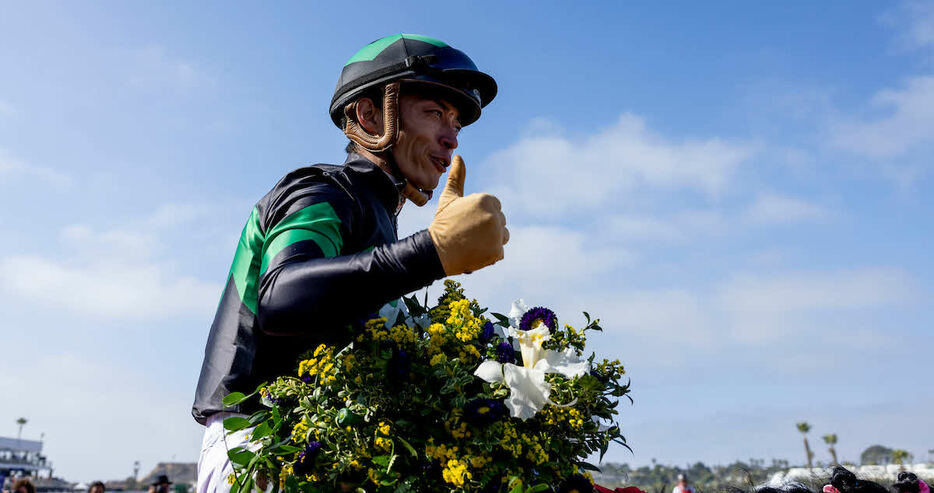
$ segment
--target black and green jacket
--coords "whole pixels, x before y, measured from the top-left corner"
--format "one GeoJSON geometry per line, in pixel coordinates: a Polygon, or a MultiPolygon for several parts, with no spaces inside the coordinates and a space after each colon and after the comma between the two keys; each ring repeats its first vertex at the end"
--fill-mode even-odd
{"type": "Polygon", "coordinates": [[[423,231],[398,241],[396,215],[400,200],[400,184],[364,157],[351,153],[343,166],[315,165],[292,171],[256,204],[241,236],[225,288],[209,335],[192,413],[195,419],[203,425],[209,416],[220,411],[249,412],[245,407],[224,408],[222,398],[232,391],[251,392],[261,383],[293,372],[300,354],[320,343],[344,344],[350,341],[347,326],[378,310],[384,303],[425,286],[445,275],[428,231],[423,231]]]}

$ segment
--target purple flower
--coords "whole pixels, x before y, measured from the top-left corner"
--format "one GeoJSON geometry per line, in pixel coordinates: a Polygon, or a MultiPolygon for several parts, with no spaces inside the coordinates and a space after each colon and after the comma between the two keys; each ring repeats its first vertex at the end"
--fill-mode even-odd
{"type": "Polygon", "coordinates": [[[407,351],[393,347],[392,355],[387,366],[387,374],[390,378],[390,383],[396,382],[408,376],[411,371],[411,359],[407,351]]]}
{"type": "Polygon", "coordinates": [[[593,485],[588,478],[579,474],[574,474],[566,479],[558,489],[558,493],[592,493],[594,489],[593,485]]]}
{"type": "Polygon", "coordinates": [[[477,425],[483,425],[492,423],[501,419],[507,415],[508,411],[504,404],[500,400],[480,398],[470,401],[464,407],[464,419],[469,423],[477,425]]]}
{"type": "Polygon", "coordinates": [[[537,324],[535,323],[539,321],[549,328],[551,333],[552,332],[557,329],[557,319],[555,313],[549,309],[542,307],[534,307],[527,311],[522,317],[519,324],[520,330],[527,331],[533,329],[537,324]]]}
{"type": "Polygon", "coordinates": [[[422,469],[425,477],[433,478],[441,476],[442,468],[440,463],[437,459],[433,459],[427,462],[422,462],[422,469]]]}
{"type": "Polygon", "coordinates": [[[593,376],[603,384],[606,385],[609,381],[610,379],[608,375],[603,374],[599,372],[595,369],[591,369],[589,373],[592,377],[593,376]]]}
{"type": "Polygon", "coordinates": [[[516,359],[515,356],[515,352],[512,346],[509,342],[504,341],[497,345],[496,350],[496,360],[500,363],[515,363],[516,359]]]}
{"type": "Polygon", "coordinates": [[[488,321],[484,324],[482,332],[479,337],[480,341],[484,343],[488,341],[493,337],[494,333],[494,327],[492,322],[488,321]]]}
{"type": "Polygon", "coordinates": [[[293,466],[293,471],[299,475],[304,475],[308,474],[312,471],[315,459],[322,445],[320,441],[311,441],[299,454],[295,463],[293,466]]]}

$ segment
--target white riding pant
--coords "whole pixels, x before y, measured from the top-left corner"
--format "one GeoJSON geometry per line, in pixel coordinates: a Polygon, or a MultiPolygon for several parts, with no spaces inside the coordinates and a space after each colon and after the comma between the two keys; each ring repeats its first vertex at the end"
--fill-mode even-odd
{"type": "Polygon", "coordinates": [[[202,443],[202,447],[198,464],[197,487],[197,493],[229,493],[231,486],[228,482],[228,478],[234,471],[227,453],[229,449],[240,446],[247,446],[252,449],[258,448],[250,443],[247,438],[252,431],[252,427],[229,434],[223,427],[223,419],[232,416],[240,416],[239,414],[222,412],[211,415],[208,419],[202,443]]]}

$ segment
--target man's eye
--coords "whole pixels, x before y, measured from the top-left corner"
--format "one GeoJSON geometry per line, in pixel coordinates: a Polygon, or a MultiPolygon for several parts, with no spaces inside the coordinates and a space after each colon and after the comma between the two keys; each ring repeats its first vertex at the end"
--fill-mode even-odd
{"type": "Polygon", "coordinates": [[[428,112],[439,117],[443,116],[443,113],[439,110],[429,110],[428,112]]]}

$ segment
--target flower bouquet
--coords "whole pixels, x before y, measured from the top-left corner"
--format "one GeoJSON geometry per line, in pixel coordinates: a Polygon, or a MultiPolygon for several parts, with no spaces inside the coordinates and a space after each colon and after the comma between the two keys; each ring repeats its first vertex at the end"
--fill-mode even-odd
{"type": "Polygon", "coordinates": [[[585,313],[587,324],[581,330],[559,324],[555,313],[543,307],[530,308],[517,301],[508,315],[490,313],[465,297],[458,283],[449,280],[436,306],[430,308],[409,297],[384,307],[377,315],[353,330],[353,342],[344,347],[319,345],[298,362],[296,373],[263,385],[252,394],[232,393],[224,400],[228,406],[258,397],[266,407],[248,417],[229,417],[223,423],[230,432],[251,428],[249,446],[232,448],[228,453],[236,472],[230,478],[237,493],[259,489],[311,492],[351,491],[366,492],[507,491],[511,493],[543,491],[592,491],[589,471],[598,469],[585,459],[599,451],[601,458],[612,441],[627,446],[618,426],[613,421],[619,399],[629,394],[629,384],[620,383],[625,370],[620,362],[584,357],[586,332],[603,329],[585,313]]]}

